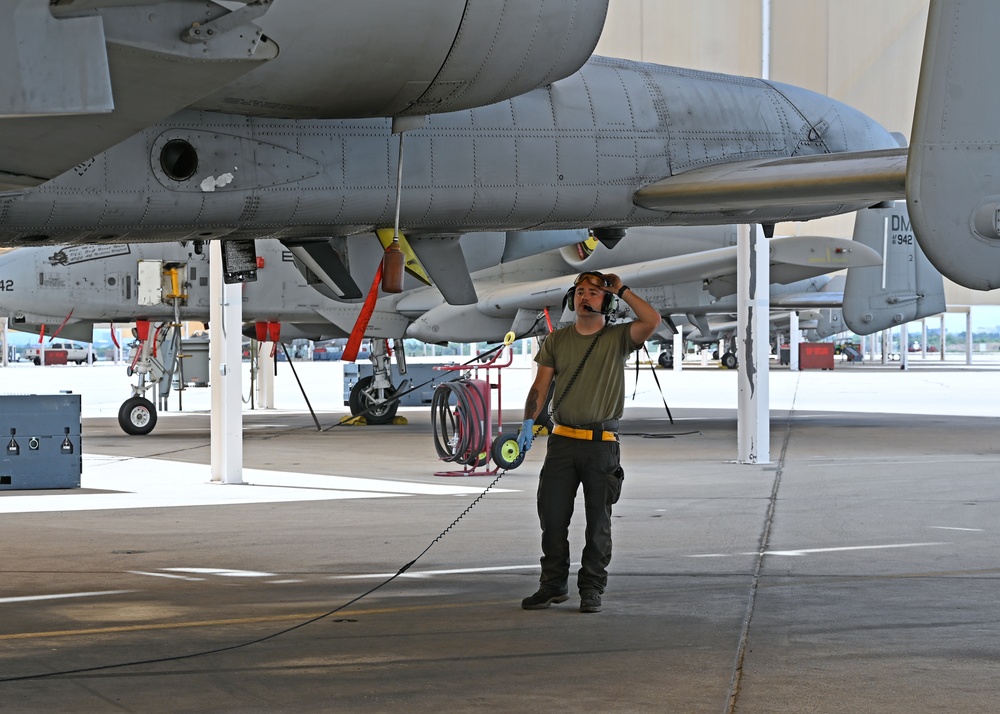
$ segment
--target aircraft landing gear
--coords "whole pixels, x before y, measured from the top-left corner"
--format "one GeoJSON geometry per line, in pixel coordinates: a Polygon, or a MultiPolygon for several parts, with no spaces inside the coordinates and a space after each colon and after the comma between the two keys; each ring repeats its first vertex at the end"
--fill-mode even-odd
{"type": "Polygon", "coordinates": [[[390,382],[388,388],[374,386],[375,376],[367,376],[362,378],[352,387],[349,397],[349,404],[352,415],[356,416],[363,413],[368,424],[386,424],[392,422],[398,409],[398,401],[387,401],[395,391],[390,382]]]}
{"type": "Polygon", "coordinates": [[[120,427],[129,435],[145,435],[150,433],[156,425],[157,415],[154,404],[143,397],[134,396],[124,401],[119,410],[118,419],[120,427]]]}
{"type": "Polygon", "coordinates": [[[722,355],[721,359],[721,363],[724,368],[729,369],[733,369],[737,368],[738,363],[737,358],[735,354],[731,352],[727,352],[722,355]]]}
{"type": "Polygon", "coordinates": [[[183,265],[170,263],[161,267],[161,279],[163,286],[164,302],[173,303],[174,321],[153,325],[147,320],[136,320],[135,340],[132,344],[133,354],[131,362],[126,371],[130,378],[135,377],[137,382],[132,388],[132,396],[121,405],[118,416],[120,426],[128,435],[148,435],[157,423],[157,409],[155,404],[144,396],[151,389],[153,395],[158,394],[160,409],[166,411],[173,375],[178,374],[178,401],[184,388],[183,371],[181,367],[181,335],[180,306],[188,297],[182,292],[181,280],[183,265]]]}
{"type": "MultiPolygon", "coordinates": [[[[351,390],[348,402],[352,416],[363,416],[366,422],[373,425],[393,423],[399,404],[398,400],[392,399],[393,395],[407,387],[409,380],[404,380],[398,388],[392,384],[391,355],[387,339],[372,339],[370,346],[370,358],[373,368],[373,375],[361,377],[351,390]]],[[[405,355],[401,340],[397,340],[395,354],[400,374],[406,374],[405,355]]]]}

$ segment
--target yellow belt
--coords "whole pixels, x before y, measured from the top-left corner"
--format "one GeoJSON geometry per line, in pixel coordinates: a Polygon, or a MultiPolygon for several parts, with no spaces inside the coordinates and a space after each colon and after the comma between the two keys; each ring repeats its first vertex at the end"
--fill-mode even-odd
{"type": "Polygon", "coordinates": [[[599,432],[601,435],[600,439],[595,439],[595,434],[593,430],[576,428],[558,424],[552,429],[552,433],[558,435],[576,439],[594,441],[594,440],[609,441],[619,441],[616,433],[608,431],[599,432]]]}

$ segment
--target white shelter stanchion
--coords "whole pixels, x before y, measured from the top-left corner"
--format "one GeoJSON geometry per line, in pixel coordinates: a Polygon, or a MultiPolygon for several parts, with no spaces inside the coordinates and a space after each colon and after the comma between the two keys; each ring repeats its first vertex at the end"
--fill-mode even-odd
{"type": "Polygon", "coordinates": [[[945,315],[943,312],[940,317],[940,359],[943,363],[945,360],[946,345],[945,322],[945,315]]]}
{"type": "Polygon", "coordinates": [[[789,313],[789,370],[796,372],[800,370],[799,355],[799,345],[801,341],[801,332],[799,328],[799,314],[794,310],[789,313]]]}
{"type": "Polygon", "coordinates": [[[684,339],[682,330],[678,330],[678,332],[673,335],[673,371],[678,372],[682,371],[682,366],[684,354],[684,339]]]}
{"type": "Polygon", "coordinates": [[[738,339],[738,459],[739,463],[758,464],[769,463],[769,326],[770,322],[769,285],[769,253],[767,241],[760,226],[739,225],[737,234],[738,339]]]}
{"type": "Polygon", "coordinates": [[[220,241],[210,241],[210,377],[212,410],[211,415],[211,481],[223,484],[242,484],[242,402],[241,383],[242,361],[242,284],[225,284],[223,280],[222,250],[220,241]]]}
{"type": "Polygon", "coordinates": [[[972,351],[973,347],[972,328],[971,305],[966,314],[966,365],[972,365],[972,351]]]}
{"type": "Polygon", "coordinates": [[[2,355],[2,366],[6,367],[9,365],[8,318],[3,318],[2,341],[3,354],[2,355]]]}
{"type": "Polygon", "coordinates": [[[909,365],[908,363],[909,345],[908,324],[904,322],[900,326],[900,354],[901,370],[908,370],[909,365]]]}
{"type": "Polygon", "coordinates": [[[257,402],[258,407],[264,409],[274,409],[274,378],[275,360],[274,355],[277,344],[273,342],[260,342],[258,348],[257,402]]]}

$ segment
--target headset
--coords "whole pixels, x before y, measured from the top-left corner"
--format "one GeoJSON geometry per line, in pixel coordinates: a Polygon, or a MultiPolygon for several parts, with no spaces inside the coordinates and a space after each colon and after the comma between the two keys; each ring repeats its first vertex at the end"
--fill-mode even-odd
{"type": "MultiPolygon", "coordinates": [[[[563,301],[563,307],[575,312],[574,298],[576,287],[587,278],[594,277],[598,278],[605,286],[609,286],[610,282],[603,273],[596,271],[587,271],[580,274],[574,281],[573,285],[567,292],[563,301]]],[[[600,313],[606,316],[610,316],[614,314],[617,306],[617,298],[612,292],[606,292],[601,305],[600,313]]]]}

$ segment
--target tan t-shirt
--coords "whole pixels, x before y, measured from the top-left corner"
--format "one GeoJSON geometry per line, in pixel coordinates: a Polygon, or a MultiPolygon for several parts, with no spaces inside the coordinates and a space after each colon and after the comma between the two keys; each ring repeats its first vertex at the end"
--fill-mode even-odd
{"type": "Polygon", "coordinates": [[[630,322],[608,326],[601,332],[596,344],[565,397],[562,396],[596,335],[580,335],[573,324],[555,331],[546,337],[535,359],[538,364],[555,368],[555,388],[552,403],[556,407],[551,416],[555,423],[570,426],[591,424],[622,416],[624,404],[624,375],[626,358],[635,349],[630,336],[630,322]]]}

